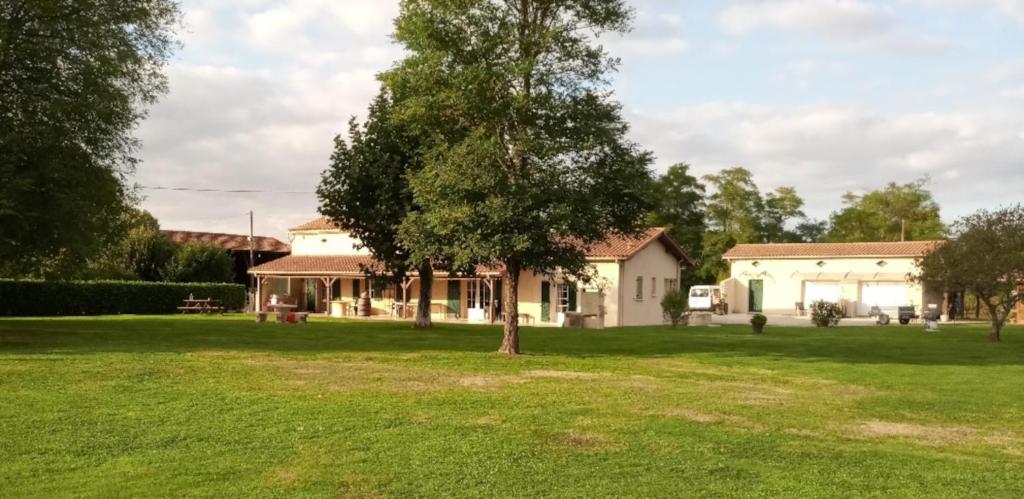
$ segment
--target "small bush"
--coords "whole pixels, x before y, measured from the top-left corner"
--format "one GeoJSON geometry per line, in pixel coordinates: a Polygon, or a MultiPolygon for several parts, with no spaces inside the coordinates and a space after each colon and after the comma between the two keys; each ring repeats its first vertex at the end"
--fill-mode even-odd
{"type": "Polygon", "coordinates": [[[753,332],[756,334],[760,334],[762,333],[767,322],[767,317],[762,314],[758,313],[753,315],[750,320],[750,322],[753,328],[753,332]]]}
{"type": "Polygon", "coordinates": [[[677,289],[666,291],[660,302],[665,320],[671,323],[673,327],[681,324],[685,325],[688,321],[689,313],[686,294],[677,289]]]}
{"type": "Polygon", "coordinates": [[[177,313],[182,300],[192,295],[196,298],[210,298],[219,300],[227,310],[241,310],[245,303],[245,287],[237,284],[185,283],[166,283],[135,281],[48,281],[26,280],[0,280],[0,316],[37,316],[127,314],[162,314],[177,313]]]}
{"type": "Polygon", "coordinates": [[[816,301],[811,304],[811,321],[818,327],[834,327],[838,325],[842,317],[842,308],[836,303],[825,301],[816,301]]]}

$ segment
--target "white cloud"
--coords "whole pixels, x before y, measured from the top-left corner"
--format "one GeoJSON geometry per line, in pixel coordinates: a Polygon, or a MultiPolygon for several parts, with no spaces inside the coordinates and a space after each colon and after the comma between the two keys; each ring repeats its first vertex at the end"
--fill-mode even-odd
{"type": "Polygon", "coordinates": [[[737,103],[716,103],[657,112],[632,114],[635,138],[658,154],[660,167],[681,161],[689,162],[699,174],[710,173],[733,165],[750,168],[762,188],[793,185],[808,202],[808,213],[822,218],[839,205],[842,192],[871,190],[891,181],[906,182],[928,173],[933,179],[932,189],[943,206],[946,218],[987,206],[1019,200],[1019,187],[1024,181],[1024,116],[1000,111],[949,113],[882,113],[849,106],[814,106],[783,108],[737,103]],[[951,182],[963,176],[970,181],[951,182]]]}
{"type": "Polygon", "coordinates": [[[925,54],[943,51],[950,46],[947,42],[932,36],[910,32],[900,27],[897,19],[891,11],[862,0],[743,0],[731,4],[719,15],[719,23],[726,32],[738,35],[764,30],[806,33],[832,40],[848,45],[879,48],[914,54],[925,54]]]}

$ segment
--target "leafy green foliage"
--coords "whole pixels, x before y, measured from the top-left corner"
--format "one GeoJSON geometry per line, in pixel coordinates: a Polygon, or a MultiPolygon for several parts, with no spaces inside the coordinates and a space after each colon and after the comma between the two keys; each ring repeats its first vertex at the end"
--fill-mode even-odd
{"type": "Polygon", "coordinates": [[[180,282],[232,282],[234,277],[233,261],[229,254],[222,248],[198,243],[189,243],[180,246],[168,266],[166,272],[167,281],[180,282]]]}
{"type": "Polygon", "coordinates": [[[91,263],[87,272],[83,277],[98,279],[139,279],[147,281],[161,281],[176,251],[175,245],[161,232],[157,221],[147,210],[131,209],[122,216],[118,236],[114,242],[102,251],[99,257],[91,263]]]}
{"type": "MultiPolygon", "coordinates": [[[[669,166],[666,173],[656,178],[652,185],[652,196],[654,207],[647,217],[648,225],[665,227],[673,238],[691,255],[700,256],[703,245],[703,239],[706,228],[704,213],[704,205],[705,187],[698,179],[689,173],[690,165],[682,163],[669,166]]],[[[691,285],[703,282],[699,268],[686,267],[681,273],[681,288],[686,289],[691,285]]]]}
{"type": "Polygon", "coordinates": [[[324,173],[317,191],[320,202],[320,212],[333,220],[359,240],[384,265],[384,270],[398,282],[403,281],[412,265],[417,266],[420,276],[420,292],[416,326],[425,328],[431,326],[430,305],[433,263],[441,260],[442,249],[430,243],[421,224],[414,224],[418,230],[411,239],[420,250],[420,255],[415,261],[407,244],[403,244],[398,237],[398,229],[407,218],[415,216],[418,209],[409,186],[409,177],[421,168],[421,141],[412,128],[394,119],[394,96],[385,87],[371,104],[366,122],[361,125],[353,118],[349,123],[348,142],[339,136],[335,138],[335,147],[330,166],[324,173]]]}
{"type": "Polygon", "coordinates": [[[967,291],[975,295],[988,311],[991,322],[990,338],[994,341],[1000,341],[1002,328],[1017,303],[1024,300],[1024,293],[1020,293],[1020,287],[1024,282],[1024,206],[1017,205],[993,211],[984,210],[958,219],[951,228],[951,237],[939,245],[918,262],[920,273],[916,278],[925,285],[938,285],[947,290],[967,291]]]}
{"type": "Polygon", "coordinates": [[[834,327],[838,325],[842,317],[842,309],[839,304],[822,300],[810,303],[810,314],[812,323],[818,327],[834,327]]]}
{"type": "Polygon", "coordinates": [[[763,333],[763,329],[767,323],[767,318],[764,314],[757,313],[751,316],[750,323],[752,327],[755,334],[759,334],[763,333]]]}
{"type": "Polygon", "coordinates": [[[0,179],[0,274],[63,277],[84,267],[85,261],[98,253],[118,227],[119,217],[132,198],[123,178],[133,170],[138,142],[131,134],[145,113],[144,108],[167,89],[161,70],[175,44],[172,31],[180,15],[175,0],[55,0],[51,1],[0,1],[0,179]]]}
{"type": "Polygon", "coordinates": [[[632,14],[621,0],[573,0],[505,2],[486,0],[409,0],[402,3],[394,37],[410,55],[382,78],[399,99],[397,115],[431,139],[422,170],[412,176],[410,184],[421,214],[404,222],[399,234],[418,258],[429,258],[438,246],[452,249],[452,262],[457,268],[486,262],[504,268],[505,337],[501,352],[518,353],[518,278],[521,270],[582,274],[586,264],[581,246],[604,239],[609,231],[633,233],[641,229],[649,204],[651,155],[627,139],[628,125],[622,120],[620,105],[612,100],[607,77],[618,65],[595,40],[599,35],[626,31],[632,14]]]}
{"type": "Polygon", "coordinates": [[[227,310],[241,310],[245,303],[245,286],[234,284],[183,283],[157,283],[137,281],[49,281],[0,279],[0,316],[100,315],[105,314],[161,314],[176,313],[183,300],[191,295],[197,298],[210,298],[219,300],[227,310]]]}
{"type": "Polygon", "coordinates": [[[827,235],[827,240],[835,242],[921,240],[939,239],[943,237],[945,229],[940,217],[939,206],[933,199],[930,191],[926,189],[929,179],[927,177],[902,185],[891,182],[883,188],[860,196],[850,193],[844,194],[843,201],[846,207],[831,215],[831,227],[827,235]]]}
{"type": "Polygon", "coordinates": [[[672,289],[665,292],[660,302],[664,318],[674,327],[680,324],[686,324],[689,314],[687,298],[686,293],[678,289],[672,289]]]}

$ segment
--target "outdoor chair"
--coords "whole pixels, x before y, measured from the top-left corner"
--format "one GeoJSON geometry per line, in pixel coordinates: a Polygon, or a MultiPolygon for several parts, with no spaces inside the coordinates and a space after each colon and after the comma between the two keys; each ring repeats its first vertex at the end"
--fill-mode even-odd
{"type": "Polygon", "coordinates": [[[806,313],[806,308],[805,310],[804,302],[795,302],[796,315],[799,316],[804,316],[806,313]]]}

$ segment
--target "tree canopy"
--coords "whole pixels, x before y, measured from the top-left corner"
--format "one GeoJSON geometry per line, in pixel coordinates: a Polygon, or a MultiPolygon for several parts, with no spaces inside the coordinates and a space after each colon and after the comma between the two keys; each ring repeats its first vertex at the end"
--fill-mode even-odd
{"type": "Polygon", "coordinates": [[[918,279],[925,284],[938,284],[950,291],[967,291],[975,295],[988,310],[991,320],[990,340],[1000,341],[1002,327],[1018,302],[1024,301],[1024,293],[1021,288],[1024,283],[1024,206],[1018,205],[993,211],[983,210],[959,219],[952,225],[949,238],[928,254],[919,262],[920,274],[918,279]]]}
{"type": "Polygon", "coordinates": [[[414,262],[420,274],[420,294],[416,325],[422,328],[431,326],[430,310],[432,275],[432,257],[422,257],[415,262],[408,245],[402,243],[398,236],[399,227],[416,207],[409,184],[409,176],[420,168],[420,142],[411,127],[393,119],[394,96],[385,87],[371,103],[365,124],[360,125],[354,118],[349,122],[348,141],[340,136],[335,138],[335,147],[330,166],[324,173],[317,191],[321,203],[320,212],[329,217],[354,236],[383,264],[384,270],[398,282],[403,280],[414,262]]]}
{"type": "Polygon", "coordinates": [[[844,208],[832,214],[830,228],[825,239],[835,242],[925,240],[940,239],[946,231],[940,217],[940,210],[931,193],[926,187],[929,181],[926,177],[905,184],[889,183],[884,188],[861,195],[846,193],[843,198],[844,208]]]}
{"type": "Polygon", "coordinates": [[[158,221],[147,211],[139,209],[129,209],[121,217],[116,236],[111,238],[111,242],[92,260],[84,278],[127,279],[139,279],[149,281],[163,281],[168,266],[176,251],[175,245],[160,229],[158,221]]]}
{"type": "Polygon", "coordinates": [[[650,154],[625,138],[629,127],[621,117],[620,106],[612,99],[607,77],[618,65],[595,40],[604,33],[627,31],[632,13],[622,0],[508,0],[404,0],[396,24],[395,38],[410,54],[385,76],[385,81],[403,97],[398,114],[427,133],[432,141],[422,169],[409,182],[422,213],[413,223],[403,223],[402,238],[415,244],[413,253],[432,249],[429,241],[442,242],[452,249],[453,263],[458,266],[484,262],[503,268],[504,338],[500,352],[519,353],[518,281],[521,270],[582,272],[586,260],[580,245],[603,239],[608,231],[638,232],[649,207],[646,192],[650,184],[650,154]]]}
{"type": "Polygon", "coordinates": [[[72,262],[79,265],[101,248],[131,198],[123,177],[133,169],[138,142],[132,134],[148,105],[167,89],[162,69],[175,44],[173,30],[180,14],[174,0],[87,0],[9,1],[0,1],[0,179],[0,259],[7,274],[58,274],[72,262]]]}
{"type": "Polygon", "coordinates": [[[187,243],[178,247],[177,251],[166,269],[166,280],[174,282],[231,282],[234,277],[234,263],[227,251],[220,247],[198,243],[187,243]]]}

